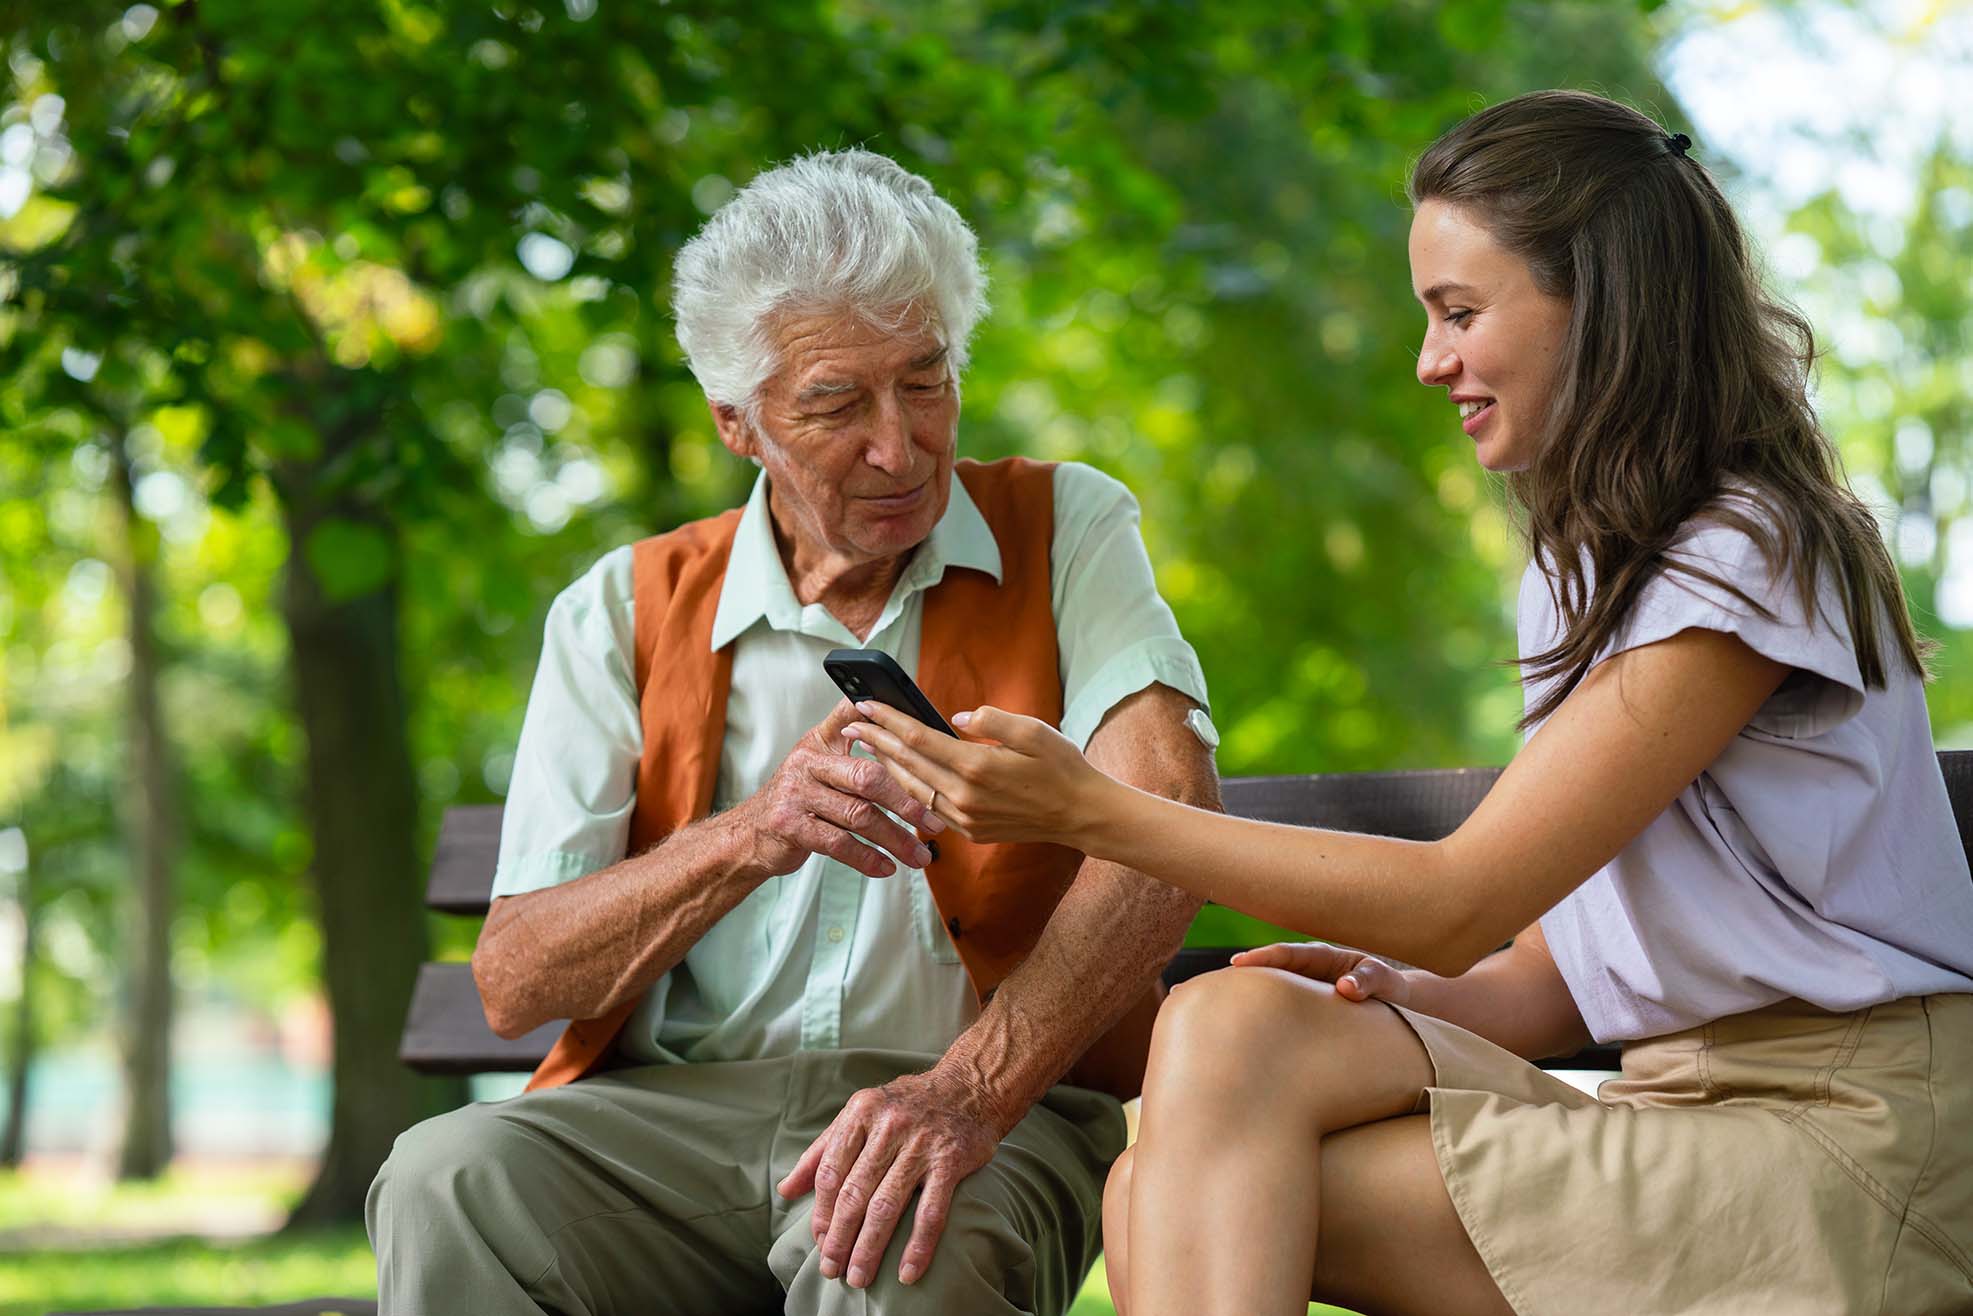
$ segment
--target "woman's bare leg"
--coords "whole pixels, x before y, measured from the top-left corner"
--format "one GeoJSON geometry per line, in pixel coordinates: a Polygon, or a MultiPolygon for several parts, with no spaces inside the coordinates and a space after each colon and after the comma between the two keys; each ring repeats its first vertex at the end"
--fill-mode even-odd
{"type": "Polygon", "coordinates": [[[1322,1208],[1313,1291],[1314,1298],[1382,1316],[1514,1316],[1460,1222],[1448,1196],[1433,1147],[1428,1115],[1388,1119],[1329,1135],[1322,1142],[1320,1192],[1322,1208]]]}
{"type": "MultiPolygon", "coordinates": [[[[1131,1176],[1127,1256],[1138,1258],[1125,1279],[1132,1315],[1303,1312],[1317,1268],[1317,1243],[1326,1222],[1322,1206],[1324,1136],[1410,1112],[1432,1076],[1430,1061],[1418,1038],[1391,1008],[1337,998],[1329,985],[1277,970],[1235,969],[1201,977],[1175,992],[1158,1018],[1131,1176]]],[[[1471,1304],[1472,1296],[1439,1289],[1435,1312],[1502,1310],[1471,1304]]],[[[1385,1222],[1401,1237],[1414,1225],[1409,1218],[1385,1222]]]]}
{"type": "Polygon", "coordinates": [[[1112,1303],[1119,1316],[1130,1316],[1127,1300],[1128,1278],[1128,1217],[1134,1162],[1134,1149],[1127,1148],[1113,1165],[1106,1183],[1103,1204],[1104,1264],[1112,1303]]]}

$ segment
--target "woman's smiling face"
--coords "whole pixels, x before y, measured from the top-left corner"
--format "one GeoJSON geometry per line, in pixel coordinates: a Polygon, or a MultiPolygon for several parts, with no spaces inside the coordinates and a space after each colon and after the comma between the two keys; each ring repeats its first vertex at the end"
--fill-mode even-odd
{"type": "Polygon", "coordinates": [[[1434,198],[1418,206],[1410,232],[1409,247],[1414,291],[1428,314],[1428,328],[1419,354],[1417,376],[1425,386],[1446,386],[1481,465],[1496,472],[1524,469],[1534,461],[1558,374],[1569,325],[1571,302],[1540,291],[1526,262],[1500,246],[1470,212],[1434,198]]]}

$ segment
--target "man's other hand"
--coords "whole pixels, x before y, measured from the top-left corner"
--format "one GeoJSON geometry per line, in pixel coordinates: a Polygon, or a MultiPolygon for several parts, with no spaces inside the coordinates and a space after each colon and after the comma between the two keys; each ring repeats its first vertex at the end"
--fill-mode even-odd
{"type": "Polygon", "coordinates": [[[787,1199],[815,1191],[812,1232],[820,1244],[822,1273],[827,1279],[845,1275],[853,1289],[870,1285],[914,1191],[922,1190],[898,1274],[902,1284],[915,1283],[926,1271],[946,1223],[955,1189],[961,1181],[990,1161],[1005,1131],[972,1092],[935,1072],[902,1076],[880,1087],[857,1092],[825,1132],[815,1140],[776,1188],[787,1199]]]}
{"type": "Polygon", "coordinates": [[[909,795],[875,760],[850,757],[841,729],[861,718],[854,706],[845,700],[820,724],[803,736],[756,795],[720,817],[739,831],[748,849],[749,865],[761,879],[793,873],[812,853],[831,857],[871,878],[888,877],[896,868],[880,849],[913,867],[922,868],[932,860],[931,851],[911,831],[886,814],[885,810],[933,834],[944,829],[946,823],[909,795]]]}

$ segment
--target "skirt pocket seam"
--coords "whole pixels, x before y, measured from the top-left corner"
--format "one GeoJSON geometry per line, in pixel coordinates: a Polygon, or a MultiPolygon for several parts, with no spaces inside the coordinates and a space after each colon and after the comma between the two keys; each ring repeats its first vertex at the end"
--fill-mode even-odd
{"type": "Polygon", "coordinates": [[[1730,1089],[1715,1082],[1712,1070],[1712,1054],[1715,1044],[1715,1024],[1709,1021],[1703,1028],[1697,1058],[1697,1068],[1701,1089],[1716,1100],[1723,1099],[1731,1095],[1730,1089]]]}
{"type": "Polygon", "coordinates": [[[1908,1227],[1934,1246],[1960,1274],[1973,1284],[1973,1259],[1954,1244],[1944,1230],[1921,1212],[1911,1210],[1903,1218],[1901,1230],[1908,1227]]]}
{"type": "Polygon", "coordinates": [[[1815,1084],[1816,1097],[1814,1103],[1818,1107],[1827,1107],[1832,1100],[1833,1078],[1837,1073],[1851,1064],[1860,1045],[1864,1028],[1875,1008],[1858,1011],[1854,1014],[1844,1038],[1831,1062],[1818,1073],[1815,1084]]]}
{"type": "Polygon", "coordinates": [[[1806,1122],[1805,1117],[1811,1107],[1806,1103],[1771,1113],[1811,1140],[1819,1150],[1889,1214],[1900,1221],[1910,1214],[1897,1201],[1894,1195],[1867,1170],[1824,1133],[1806,1122]]]}
{"type": "MultiPolygon", "coordinates": [[[[1973,1259],[1951,1239],[1950,1235],[1924,1212],[1916,1208],[1915,1203],[1939,1152],[1937,1104],[1936,1100],[1937,1068],[1937,1046],[1931,1043],[1931,1010],[1928,1002],[1926,1006],[1928,1049],[1927,1078],[1928,1109],[1933,1121],[1932,1133],[1924,1160],[1914,1178],[1901,1215],[1899,1231],[1894,1241],[1891,1257],[1895,1260],[1898,1244],[1907,1228],[1932,1244],[1969,1282],[1973,1284],[1973,1259]]],[[[1886,1284],[1888,1289],[1890,1275],[1887,1269],[1886,1284]]]]}

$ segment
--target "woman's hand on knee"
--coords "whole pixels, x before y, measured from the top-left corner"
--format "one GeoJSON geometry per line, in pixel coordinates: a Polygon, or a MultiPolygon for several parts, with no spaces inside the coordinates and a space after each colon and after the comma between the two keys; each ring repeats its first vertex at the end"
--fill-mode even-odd
{"type": "Polygon", "coordinates": [[[1233,967],[1280,968],[1316,980],[1333,983],[1339,996],[1354,1002],[1380,1000],[1399,1006],[1408,1003],[1411,987],[1403,971],[1386,962],[1353,949],[1320,942],[1281,943],[1239,952],[1230,959],[1233,967]]]}

